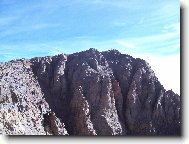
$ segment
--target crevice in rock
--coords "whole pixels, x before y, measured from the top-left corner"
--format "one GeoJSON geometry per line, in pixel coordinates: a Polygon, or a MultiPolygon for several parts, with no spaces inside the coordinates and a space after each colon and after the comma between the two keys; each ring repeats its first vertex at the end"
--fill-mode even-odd
{"type": "MultiPolygon", "coordinates": [[[[31,113],[31,120],[29,123],[30,126],[39,123],[43,123],[43,127],[39,127],[41,133],[56,135],[69,133],[71,135],[118,135],[176,135],[180,135],[180,97],[171,91],[166,91],[160,83],[146,62],[141,59],[137,59],[114,50],[101,53],[94,49],[69,55],[62,54],[52,57],[48,57],[34,58],[28,61],[31,62],[26,71],[25,65],[22,64],[27,61],[21,60],[8,62],[9,66],[0,63],[0,66],[8,70],[0,72],[0,78],[4,78],[5,87],[0,87],[0,94],[8,99],[7,102],[12,103],[18,113],[27,115],[31,113]],[[7,73],[11,66],[14,67],[15,77],[13,72],[7,73]],[[24,76],[21,83],[16,83],[14,77],[19,80],[24,76]],[[34,111],[37,118],[33,117],[34,111]],[[6,87],[9,83],[12,87],[6,87]],[[42,116],[43,121],[39,117],[42,116]],[[121,133],[120,129],[124,130],[121,133]]],[[[21,132],[23,127],[26,127],[22,121],[21,132]]],[[[11,108],[7,109],[11,113],[11,108]]],[[[1,113],[5,112],[0,109],[1,113]]],[[[13,130],[8,127],[7,129],[13,130]]]]}

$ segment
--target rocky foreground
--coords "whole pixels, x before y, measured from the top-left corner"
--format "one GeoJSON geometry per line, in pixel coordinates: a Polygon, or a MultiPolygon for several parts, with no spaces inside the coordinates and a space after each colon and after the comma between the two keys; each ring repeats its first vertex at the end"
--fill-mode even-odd
{"type": "Polygon", "coordinates": [[[12,60],[11,62],[0,63],[0,134],[13,135],[177,135],[181,135],[181,125],[180,96],[171,91],[166,91],[157,78],[147,62],[141,59],[132,57],[114,50],[100,52],[91,48],[89,50],[69,55],[61,54],[56,56],[40,57],[29,59],[12,60]]]}

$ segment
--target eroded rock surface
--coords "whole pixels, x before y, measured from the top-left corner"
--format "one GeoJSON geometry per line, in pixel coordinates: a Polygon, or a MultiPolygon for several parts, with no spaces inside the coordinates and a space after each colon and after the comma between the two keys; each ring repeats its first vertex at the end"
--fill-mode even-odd
{"type": "Polygon", "coordinates": [[[45,134],[62,135],[153,135],[181,135],[180,96],[171,91],[166,91],[160,83],[147,62],[141,59],[136,59],[128,55],[122,54],[115,50],[100,52],[92,48],[89,50],[69,55],[62,54],[51,57],[37,57],[29,60],[21,59],[0,64],[0,133],[5,134],[29,134],[41,135],[45,134]]]}
{"type": "Polygon", "coordinates": [[[56,117],[52,120],[56,124],[49,124],[49,131],[46,130],[44,121],[49,118],[44,116],[51,112],[48,104],[44,98],[43,92],[42,92],[38,81],[34,75],[31,67],[32,63],[28,60],[20,60],[12,61],[5,63],[0,63],[0,134],[19,135],[35,135],[56,134],[59,132],[51,132],[55,129],[58,129],[54,131],[62,131],[58,134],[68,134],[66,130],[63,123],[56,117]]]}

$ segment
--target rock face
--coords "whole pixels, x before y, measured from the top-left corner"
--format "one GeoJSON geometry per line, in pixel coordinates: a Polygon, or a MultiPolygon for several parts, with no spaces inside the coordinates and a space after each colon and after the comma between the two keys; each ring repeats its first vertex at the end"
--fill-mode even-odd
{"type": "Polygon", "coordinates": [[[44,98],[43,92],[42,92],[36,76],[33,73],[31,68],[32,64],[29,60],[18,60],[12,61],[5,63],[0,63],[0,134],[19,135],[34,135],[57,134],[68,134],[63,124],[60,119],[53,115],[50,109],[48,104],[44,98]]]}
{"type": "Polygon", "coordinates": [[[92,48],[89,50],[69,55],[62,54],[51,57],[39,57],[28,60],[24,59],[12,61],[4,63],[0,63],[0,134],[17,135],[21,134],[32,135],[30,134],[39,135],[48,134],[57,135],[147,135],[181,135],[180,96],[171,91],[166,91],[160,83],[147,62],[141,59],[136,59],[128,55],[122,54],[115,50],[100,52],[92,48]]]}

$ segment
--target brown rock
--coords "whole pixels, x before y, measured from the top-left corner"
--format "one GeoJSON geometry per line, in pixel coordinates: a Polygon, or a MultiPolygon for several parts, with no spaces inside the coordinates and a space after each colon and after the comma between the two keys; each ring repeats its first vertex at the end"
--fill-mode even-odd
{"type": "Polygon", "coordinates": [[[28,60],[24,59],[11,61],[6,63],[0,63],[0,133],[5,134],[29,134],[68,135],[181,135],[181,130],[180,101],[180,96],[171,91],[166,91],[160,83],[147,62],[141,59],[136,59],[128,55],[122,54],[116,50],[107,51],[103,52],[99,52],[95,49],[91,48],[89,50],[69,55],[62,54],[51,57],[39,57],[28,60]]]}

